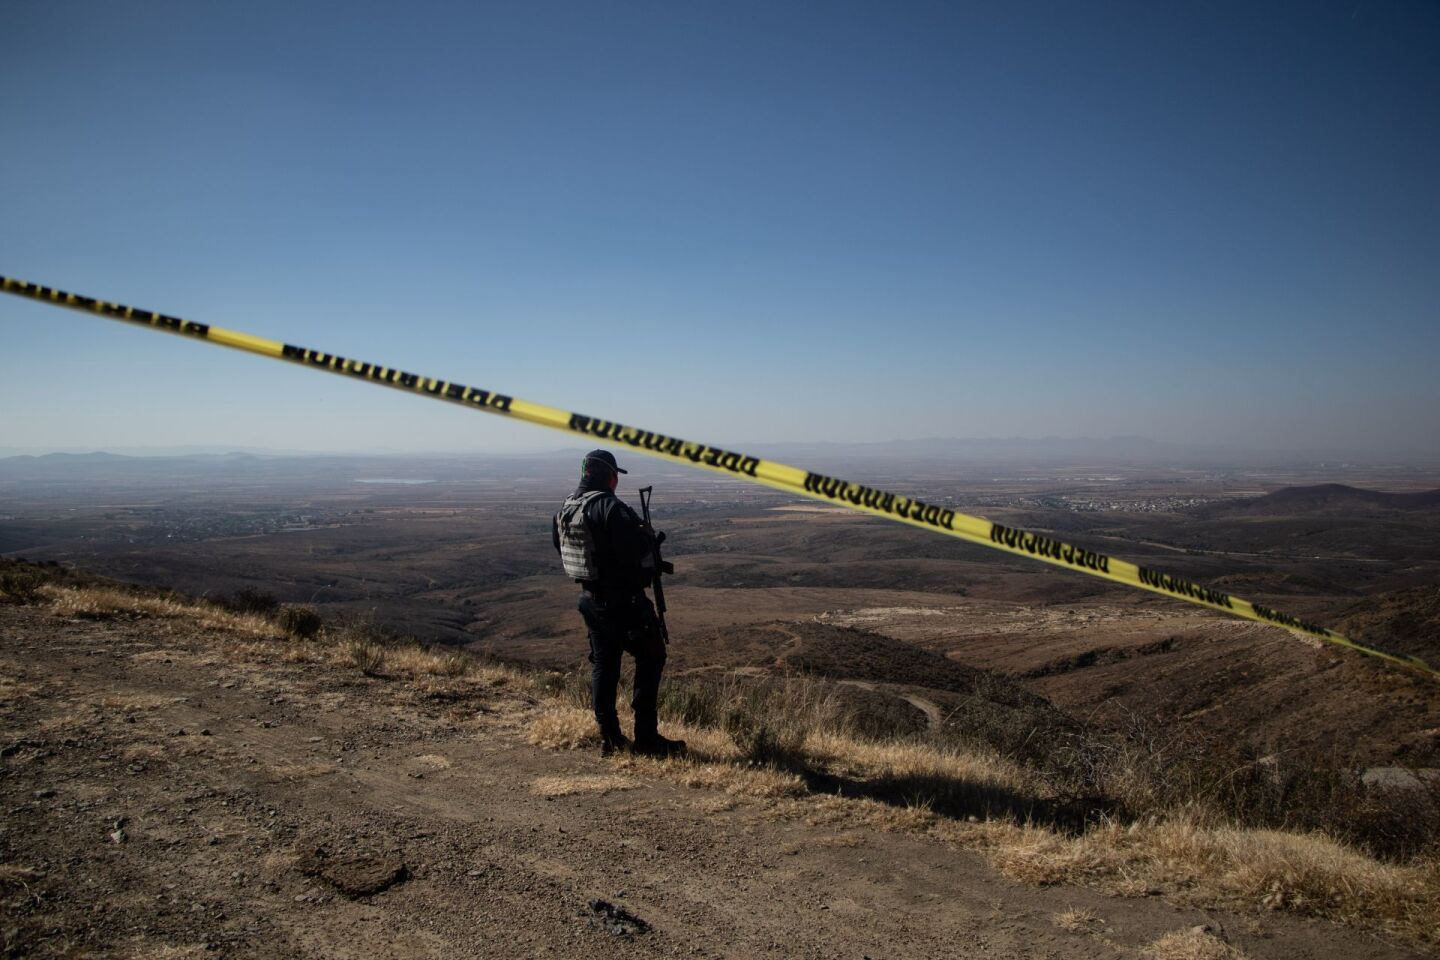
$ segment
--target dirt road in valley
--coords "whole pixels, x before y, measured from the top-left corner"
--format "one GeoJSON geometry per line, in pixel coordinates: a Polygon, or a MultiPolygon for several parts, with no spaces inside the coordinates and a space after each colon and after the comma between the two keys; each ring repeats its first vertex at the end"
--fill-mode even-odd
{"type": "Polygon", "coordinates": [[[977,855],[926,837],[817,825],[778,815],[772,802],[650,780],[590,752],[549,752],[526,743],[525,728],[544,706],[513,686],[464,681],[404,682],[237,647],[235,640],[193,630],[173,633],[152,621],[65,621],[37,608],[0,607],[0,806],[5,812],[0,847],[4,956],[417,958],[422,957],[1011,957],[1084,958],[1137,957],[1160,934],[1205,924],[1254,958],[1396,958],[1419,955],[1353,930],[1274,914],[1208,913],[1152,899],[1113,899],[1085,889],[1024,887],[1001,878],[977,855]],[[1073,907],[1097,918],[1067,932],[1054,918],[1073,907]],[[591,902],[604,900],[645,923],[618,922],[591,902]]]}

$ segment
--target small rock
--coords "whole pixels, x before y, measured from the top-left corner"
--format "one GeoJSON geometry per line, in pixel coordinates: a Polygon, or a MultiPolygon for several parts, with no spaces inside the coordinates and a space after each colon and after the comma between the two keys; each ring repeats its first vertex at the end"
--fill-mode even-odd
{"type": "Polygon", "coordinates": [[[624,936],[632,934],[642,934],[650,930],[650,925],[624,908],[600,899],[593,899],[588,902],[589,911],[595,916],[591,916],[591,924],[599,926],[616,936],[624,936]]]}
{"type": "Polygon", "coordinates": [[[207,737],[212,736],[212,732],[207,728],[203,728],[200,732],[200,736],[207,737]]]}
{"type": "Polygon", "coordinates": [[[111,842],[118,844],[123,844],[127,839],[127,835],[123,828],[117,828],[108,835],[111,842]]]}
{"type": "Polygon", "coordinates": [[[54,797],[56,794],[56,790],[49,788],[43,788],[38,790],[34,791],[33,796],[37,799],[46,799],[54,797]]]}

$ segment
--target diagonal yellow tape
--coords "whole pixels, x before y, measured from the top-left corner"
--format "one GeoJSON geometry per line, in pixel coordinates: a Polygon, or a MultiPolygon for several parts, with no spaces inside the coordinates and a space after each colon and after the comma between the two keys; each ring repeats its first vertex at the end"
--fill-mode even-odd
{"type": "Polygon", "coordinates": [[[1395,653],[1352,641],[1328,629],[1259,604],[1106,555],[910,498],[732,451],[523,400],[484,389],[431,378],[140,309],[81,296],[0,275],[0,290],[22,297],[71,308],[419,394],[570,433],[621,444],[647,454],[741,478],[793,493],[843,506],[1225,612],[1341,646],[1440,678],[1440,672],[1418,657],[1395,653]]]}

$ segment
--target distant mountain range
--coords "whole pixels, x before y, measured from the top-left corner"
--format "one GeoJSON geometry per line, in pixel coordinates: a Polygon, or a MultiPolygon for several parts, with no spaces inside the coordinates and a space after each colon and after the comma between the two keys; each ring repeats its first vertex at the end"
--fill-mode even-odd
{"type": "MultiPolygon", "coordinates": [[[[991,464],[1008,463],[1092,464],[1225,467],[1244,467],[1301,464],[1368,465],[1408,463],[1434,465],[1424,458],[1390,458],[1371,455],[1350,457],[1335,452],[1270,450],[1165,441],[1139,436],[1063,437],[925,438],[887,441],[751,443],[720,438],[706,438],[727,448],[804,467],[810,460],[831,463],[848,460],[889,459],[959,461],[991,464]]],[[[458,462],[481,460],[544,460],[578,457],[588,446],[581,441],[572,446],[529,452],[497,452],[465,451],[405,452],[389,450],[338,452],[310,452],[245,448],[235,449],[198,447],[118,448],[108,451],[69,451],[36,453],[32,450],[0,447],[0,464],[21,460],[57,463],[92,463],[165,459],[201,462],[299,460],[387,460],[458,462]]]]}

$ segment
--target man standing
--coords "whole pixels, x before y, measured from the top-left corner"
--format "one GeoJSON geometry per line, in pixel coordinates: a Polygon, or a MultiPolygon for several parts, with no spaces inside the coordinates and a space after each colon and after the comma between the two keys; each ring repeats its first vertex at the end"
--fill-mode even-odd
{"type": "Polygon", "coordinates": [[[588,630],[592,668],[592,702],[601,737],[603,756],[628,747],[637,753],[664,756],[685,751],[685,742],[662,737],[658,731],[658,691],[666,654],[657,614],[644,591],[655,575],[654,532],[614,494],[621,470],[611,452],[596,449],[582,459],[580,484],[552,520],[552,538],[566,572],[582,586],[578,607],[588,630]],[[635,660],[634,696],[631,704],[635,717],[633,746],[622,733],[615,704],[623,652],[629,652],[635,660]]]}

